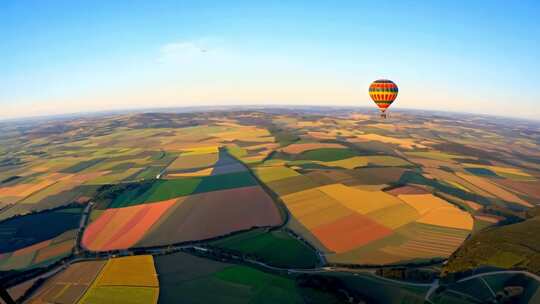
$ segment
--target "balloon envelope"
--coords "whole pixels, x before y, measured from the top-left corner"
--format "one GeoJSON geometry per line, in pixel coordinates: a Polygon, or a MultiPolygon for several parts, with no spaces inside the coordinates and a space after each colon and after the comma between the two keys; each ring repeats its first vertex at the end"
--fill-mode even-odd
{"type": "Polygon", "coordinates": [[[382,112],[384,113],[387,109],[393,102],[396,98],[398,93],[398,87],[393,81],[385,79],[380,79],[371,83],[369,90],[369,94],[372,99],[377,105],[382,112]]]}

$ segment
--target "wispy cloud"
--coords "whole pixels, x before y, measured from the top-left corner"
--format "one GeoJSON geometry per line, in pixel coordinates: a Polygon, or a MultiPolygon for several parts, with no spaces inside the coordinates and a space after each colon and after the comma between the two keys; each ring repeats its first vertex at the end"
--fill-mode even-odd
{"type": "Polygon", "coordinates": [[[158,62],[170,64],[189,63],[207,57],[216,55],[217,49],[209,39],[201,39],[194,41],[185,41],[168,43],[161,46],[159,52],[158,62]]]}

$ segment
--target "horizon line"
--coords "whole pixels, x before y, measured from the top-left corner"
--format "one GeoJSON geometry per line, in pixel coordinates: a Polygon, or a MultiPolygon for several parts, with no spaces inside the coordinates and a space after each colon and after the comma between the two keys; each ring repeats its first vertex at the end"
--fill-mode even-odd
{"type": "MultiPolygon", "coordinates": [[[[363,109],[369,112],[379,112],[379,110],[365,105],[356,106],[350,105],[338,105],[316,104],[312,105],[288,104],[263,105],[254,103],[256,104],[237,104],[215,105],[185,106],[168,106],[124,108],[109,110],[92,110],[86,111],[70,112],[55,114],[31,115],[27,116],[9,117],[6,118],[0,117],[0,123],[34,120],[59,119],[63,118],[99,115],[108,115],[106,114],[116,115],[137,113],[141,114],[150,113],[166,113],[158,111],[169,111],[177,109],[194,109],[188,112],[195,113],[197,109],[228,108],[244,108],[248,109],[261,108],[287,109],[287,107],[299,108],[308,108],[363,109]]],[[[513,116],[507,116],[498,114],[482,113],[466,112],[450,110],[422,109],[411,107],[402,107],[395,109],[391,109],[391,112],[409,111],[413,111],[433,113],[443,113],[449,115],[455,114],[459,115],[491,117],[517,120],[535,122],[540,122],[540,118],[523,117],[513,116]]]]}

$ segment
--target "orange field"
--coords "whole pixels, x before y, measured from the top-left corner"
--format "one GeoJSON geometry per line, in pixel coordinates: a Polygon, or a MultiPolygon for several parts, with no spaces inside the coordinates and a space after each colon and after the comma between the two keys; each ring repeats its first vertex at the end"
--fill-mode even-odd
{"type": "Polygon", "coordinates": [[[392,230],[381,225],[365,216],[358,214],[349,215],[331,223],[319,226],[312,230],[313,234],[329,249],[338,253],[344,252],[355,248],[389,235],[393,233],[392,230]]]}
{"type": "Polygon", "coordinates": [[[144,235],[160,218],[170,207],[179,200],[176,198],[170,200],[149,204],[138,205],[122,208],[108,209],[97,219],[89,225],[84,234],[82,240],[82,245],[90,250],[99,251],[129,248],[139,241],[144,235]]]}

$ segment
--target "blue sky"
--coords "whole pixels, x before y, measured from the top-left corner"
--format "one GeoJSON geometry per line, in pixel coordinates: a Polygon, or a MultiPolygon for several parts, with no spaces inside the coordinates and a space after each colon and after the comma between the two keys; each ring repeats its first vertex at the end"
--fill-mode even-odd
{"type": "Polygon", "coordinates": [[[366,89],[372,80],[383,77],[393,79],[401,89],[393,108],[417,108],[539,118],[540,102],[535,92],[540,78],[540,24],[537,20],[540,10],[539,1],[212,1],[27,1],[5,0],[0,3],[0,118],[4,118],[126,108],[242,104],[315,104],[373,106],[366,89]]]}

